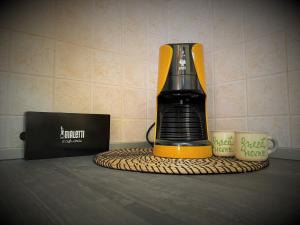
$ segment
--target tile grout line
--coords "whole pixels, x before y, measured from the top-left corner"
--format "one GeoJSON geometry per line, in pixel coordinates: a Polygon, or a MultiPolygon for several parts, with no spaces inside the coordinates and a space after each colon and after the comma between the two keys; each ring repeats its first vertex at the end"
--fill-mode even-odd
{"type": "Polygon", "coordinates": [[[91,56],[90,62],[91,66],[90,73],[90,77],[89,81],[90,85],[90,112],[93,113],[94,113],[94,81],[93,83],[92,78],[94,75],[95,71],[94,66],[95,68],[95,51],[92,51],[91,56]]]}
{"type": "MultiPolygon", "coordinates": [[[[95,60],[97,51],[100,51],[95,48],[96,49],[91,49],[91,59],[90,82],[90,107],[91,113],[96,113],[95,110],[94,105],[95,107],[95,100],[94,96],[95,94],[95,90],[97,83],[94,79],[95,75],[95,68],[96,64],[95,60]]],[[[96,35],[96,13],[97,15],[96,8],[96,3],[97,2],[93,1],[93,19],[92,17],[93,23],[92,32],[93,38],[92,36],[93,47],[95,47],[96,35]]],[[[111,128],[111,117],[110,119],[110,130],[111,128]]],[[[110,53],[115,54],[117,53],[112,53],[112,52],[110,53]]]]}
{"type": "Polygon", "coordinates": [[[269,77],[279,76],[285,73],[287,71],[283,70],[280,72],[270,73],[266,74],[251,76],[250,78],[248,75],[248,80],[253,80],[265,78],[271,78],[269,77]]]}
{"type": "Polygon", "coordinates": [[[248,78],[247,69],[246,62],[247,64],[246,55],[246,38],[245,29],[246,13],[246,9],[245,4],[242,4],[241,15],[242,13],[242,28],[243,46],[243,62],[242,60],[243,65],[242,65],[244,76],[245,84],[245,88],[244,92],[245,96],[244,98],[245,104],[245,121],[244,125],[246,126],[246,130],[249,131],[248,116],[249,109],[248,106],[248,78]]]}
{"type": "MultiPolygon", "coordinates": [[[[222,82],[222,83],[215,84],[216,87],[218,87],[234,84],[239,83],[243,81],[247,78],[248,81],[251,80],[267,79],[272,78],[278,76],[276,77],[284,76],[285,71],[281,71],[283,72],[271,74],[255,77],[250,77],[250,78],[246,76],[246,71],[245,74],[245,78],[241,79],[234,80],[222,82]]],[[[246,65],[246,62],[245,63],[246,65]]]]}
{"type": "MultiPolygon", "coordinates": [[[[52,100],[52,112],[55,112],[55,106],[56,96],[55,98],[56,93],[55,89],[56,83],[56,76],[55,78],[56,72],[56,56],[57,46],[57,42],[56,38],[53,38],[54,44],[53,58],[53,62],[52,79],[53,79],[52,86],[52,93],[53,91],[52,100]]],[[[53,4],[54,9],[56,10],[57,7],[57,3],[56,0],[53,4]]],[[[56,11],[55,12],[55,24],[56,22],[56,11]]],[[[56,24],[55,26],[55,33],[56,31],[56,24]]]]}
{"type": "MultiPolygon", "coordinates": [[[[127,6],[123,7],[122,3],[118,2],[119,5],[120,3],[121,9],[120,14],[121,14],[120,18],[121,32],[121,51],[123,52],[125,48],[125,40],[126,36],[125,34],[126,30],[124,22],[124,20],[126,12],[123,11],[126,10],[127,10],[126,7],[127,6]]],[[[125,116],[125,104],[126,98],[125,93],[123,93],[122,97],[121,106],[123,111],[121,117],[120,121],[121,125],[120,130],[121,131],[120,138],[119,142],[125,142],[124,122],[125,116]]],[[[127,88],[124,86],[125,74],[124,57],[127,57],[123,55],[119,58],[121,58],[121,87],[124,92],[125,92],[125,88],[127,88]]]]}
{"type": "Polygon", "coordinates": [[[57,37],[53,37],[40,35],[38,34],[12,28],[8,28],[6,27],[4,28],[0,26],[0,29],[8,31],[8,32],[20,34],[31,36],[36,38],[45,39],[61,42],[67,44],[73,45],[81,48],[85,48],[101,51],[108,52],[120,55],[124,55],[125,54],[121,51],[117,51],[106,49],[101,48],[97,48],[91,45],[91,46],[81,44],[71,41],[57,37]]]}
{"type": "MultiPolygon", "coordinates": [[[[149,85],[147,81],[148,73],[146,72],[146,79],[144,79],[146,82],[145,88],[146,94],[146,110],[145,115],[146,113],[145,117],[146,117],[144,125],[145,133],[146,133],[148,128],[147,127],[148,111],[149,104],[148,103],[148,97],[149,99],[148,93],[149,93],[148,89],[149,85]]],[[[146,27],[146,44],[147,52],[146,50],[147,58],[150,56],[150,39],[149,35],[150,37],[149,30],[149,17],[147,14],[146,22],[147,20],[146,27]]],[[[147,71],[149,70],[145,70],[147,71]]],[[[148,69],[148,66],[147,67],[148,69]]]]}
{"type": "Polygon", "coordinates": [[[14,38],[13,36],[13,32],[9,31],[10,36],[9,43],[9,54],[8,59],[9,57],[8,68],[8,72],[6,86],[7,91],[6,102],[7,104],[5,112],[8,114],[12,114],[10,113],[10,106],[11,104],[9,103],[10,95],[9,85],[11,81],[12,75],[11,71],[13,58],[12,56],[13,48],[13,42],[14,38]]]}
{"type": "MultiPolygon", "coordinates": [[[[122,50],[118,51],[101,48],[97,48],[91,45],[91,46],[81,44],[67,40],[56,37],[43,36],[38,34],[27,32],[28,31],[17,30],[13,28],[1,27],[0,25],[0,29],[7,31],[11,33],[21,34],[31,36],[35,38],[38,38],[47,40],[52,41],[61,42],[65,44],[73,45],[79,48],[85,48],[90,50],[101,51],[119,55],[122,56],[128,56],[131,54],[127,52],[122,50]]],[[[147,62],[151,61],[147,58],[143,58],[140,60],[147,62]]],[[[123,36],[121,39],[121,47],[123,39],[122,41],[123,36]]]]}
{"type": "MultiPolygon", "coordinates": [[[[35,74],[18,72],[2,71],[0,71],[1,72],[5,72],[10,74],[14,76],[22,76],[35,78],[48,79],[54,78],[56,80],[65,80],[70,81],[79,82],[87,84],[91,84],[89,83],[91,82],[96,85],[103,86],[123,87],[121,85],[117,84],[111,84],[103,83],[96,81],[85,80],[69,78],[68,77],[56,76],[48,76],[35,74]]],[[[137,86],[128,86],[128,89],[134,89],[145,90],[145,88],[137,86]]],[[[153,89],[148,89],[151,90],[155,90],[153,89]]]]}
{"type": "MultiPolygon", "coordinates": [[[[279,117],[289,117],[289,114],[261,114],[259,115],[250,115],[246,118],[256,118],[263,117],[261,118],[272,117],[274,118],[279,117]]],[[[246,117],[240,116],[235,116],[237,117],[233,116],[221,116],[217,118],[220,119],[231,119],[240,118],[244,118],[246,117]]],[[[295,116],[300,116],[300,114],[295,114],[295,116]]]]}
{"type": "Polygon", "coordinates": [[[214,125],[213,130],[217,129],[216,118],[216,88],[217,86],[215,84],[215,49],[214,32],[213,28],[214,26],[214,22],[215,14],[214,10],[213,1],[210,1],[210,11],[211,9],[210,16],[211,23],[210,27],[211,37],[211,48],[212,54],[211,52],[212,66],[212,75],[213,99],[212,97],[213,103],[213,121],[214,125]]]}
{"type": "MultiPolygon", "coordinates": [[[[270,116],[274,118],[289,117],[289,114],[272,114],[270,115],[249,115],[249,118],[266,118],[270,117],[270,116]]],[[[232,116],[226,117],[227,116],[222,116],[218,118],[215,119],[243,119],[245,117],[241,116],[235,116],[237,117],[232,116]]],[[[19,117],[24,115],[20,114],[17,114],[11,113],[9,114],[0,114],[0,117],[5,116],[14,116],[19,117]]],[[[295,114],[290,117],[300,117],[300,114],[295,114]]],[[[124,118],[127,119],[146,119],[144,118],[124,118]]],[[[113,119],[117,119],[119,120],[123,118],[121,117],[116,117],[113,119]]],[[[150,119],[154,119],[154,117],[149,117],[150,119]]],[[[213,119],[215,118],[207,118],[209,119],[213,119]]]]}
{"type": "Polygon", "coordinates": [[[289,133],[289,147],[293,147],[292,129],[291,125],[292,125],[291,107],[290,97],[289,76],[288,64],[289,60],[288,55],[288,50],[287,31],[285,31],[284,39],[285,43],[284,43],[285,48],[286,68],[286,85],[287,91],[288,109],[288,114],[289,114],[288,118],[289,125],[288,123],[289,133]]]}
{"type": "Polygon", "coordinates": [[[56,111],[55,110],[55,88],[56,80],[55,75],[56,71],[55,73],[56,69],[56,55],[57,47],[57,43],[58,42],[54,41],[54,46],[53,61],[53,79],[52,77],[53,81],[52,88],[53,93],[52,100],[52,112],[56,111]]]}
{"type": "MultiPolygon", "coordinates": [[[[89,92],[90,98],[90,104],[89,109],[90,113],[94,113],[94,107],[93,109],[94,103],[94,87],[92,79],[94,77],[95,65],[95,56],[96,50],[94,50],[90,49],[90,61],[89,80],[89,84],[90,88],[89,92]]],[[[92,39],[93,47],[95,47],[96,37],[95,33],[96,27],[96,3],[94,0],[92,3],[93,7],[92,12],[92,34],[92,39]]]]}

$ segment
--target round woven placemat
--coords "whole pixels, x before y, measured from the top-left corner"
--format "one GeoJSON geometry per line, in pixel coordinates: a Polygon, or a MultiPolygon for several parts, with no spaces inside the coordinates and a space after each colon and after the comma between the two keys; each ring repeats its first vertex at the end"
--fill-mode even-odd
{"type": "Polygon", "coordinates": [[[236,173],[256,171],[264,168],[269,165],[269,161],[261,161],[257,162],[253,161],[241,161],[231,157],[213,157],[202,159],[178,159],[157,157],[152,154],[152,148],[125,148],[127,149],[110,150],[96,155],[94,159],[96,164],[104,167],[122,170],[144,172],[151,173],[174,174],[213,174],[236,173]]]}

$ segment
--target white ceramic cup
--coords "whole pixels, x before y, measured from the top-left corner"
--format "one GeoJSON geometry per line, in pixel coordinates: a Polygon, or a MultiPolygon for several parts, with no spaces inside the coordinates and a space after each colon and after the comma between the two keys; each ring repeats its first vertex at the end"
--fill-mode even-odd
{"type": "Polygon", "coordinates": [[[240,160],[251,161],[264,161],[268,159],[268,155],[272,153],[277,150],[278,146],[278,144],[277,140],[271,137],[266,133],[262,132],[236,132],[235,135],[235,157],[240,160]],[[270,147],[268,142],[272,142],[272,146],[270,147]]]}
{"type": "Polygon", "coordinates": [[[230,157],[235,155],[234,149],[235,137],[235,132],[233,131],[211,131],[210,133],[211,137],[210,138],[212,143],[213,153],[215,156],[230,157]]]}

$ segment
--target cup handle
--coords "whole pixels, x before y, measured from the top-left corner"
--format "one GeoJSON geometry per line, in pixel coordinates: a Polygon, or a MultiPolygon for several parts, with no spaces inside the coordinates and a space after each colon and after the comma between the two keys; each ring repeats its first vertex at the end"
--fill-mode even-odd
{"type": "Polygon", "coordinates": [[[274,152],[278,149],[278,141],[275,139],[271,137],[268,137],[267,139],[272,142],[273,146],[271,147],[272,148],[268,147],[268,154],[270,154],[274,152]]]}

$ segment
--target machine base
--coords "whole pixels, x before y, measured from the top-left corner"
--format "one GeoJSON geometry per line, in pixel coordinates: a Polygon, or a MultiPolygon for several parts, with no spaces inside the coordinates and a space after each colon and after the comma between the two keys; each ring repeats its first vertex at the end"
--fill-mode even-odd
{"type": "Polygon", "coordinates": [[[212,156],[212,146],[172,146],[158,145],[154,145],[153,154],[156,156],[168,158],[207,158],[212,156]]]}

